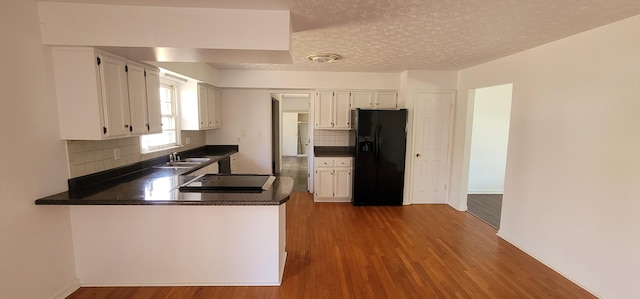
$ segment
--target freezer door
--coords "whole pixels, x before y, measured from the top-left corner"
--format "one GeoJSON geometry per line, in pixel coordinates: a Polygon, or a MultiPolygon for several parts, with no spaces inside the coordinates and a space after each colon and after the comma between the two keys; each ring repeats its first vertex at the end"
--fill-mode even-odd
{"type": "Polygon", "coordinates": [[[377,163],[376,190],[376,200],[378,204],[389,205],[402,205],[403,200],[404,178],[406,147],[406,110],[394,110],[392,111],[381,111],[378,115],[377,142],[376,149],[377,155],[376,159],[377,163]]]}

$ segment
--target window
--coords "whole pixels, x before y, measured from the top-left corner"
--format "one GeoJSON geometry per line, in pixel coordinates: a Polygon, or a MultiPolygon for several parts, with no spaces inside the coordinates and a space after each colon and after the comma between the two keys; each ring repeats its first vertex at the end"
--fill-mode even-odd
{"type": "Polygon", "coordinates": [[[179,129],[177,123],[178,118],[177,111],[177,91],[176,85],[168,84],[161,79],[160,90],[161,111],[162,119],[162,133],[141,136],[141,146],[142,152],[149,152],[178,146],[179,134],[179,129]]]}

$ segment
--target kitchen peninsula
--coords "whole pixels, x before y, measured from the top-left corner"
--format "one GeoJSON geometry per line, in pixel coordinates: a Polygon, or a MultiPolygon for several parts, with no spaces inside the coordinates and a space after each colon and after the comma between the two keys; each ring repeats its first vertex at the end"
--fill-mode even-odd
{"type": "MultiPolygon", "coordinates": [[[[142,163],[121,171],[120,176],[113,173],[101,174],[78,181],[70,180],[70,191],[35,200],[37,205],[69,205],[78,279],[83,286],[218,285],[280,285],[286,258],[285,243],[285,221],[286,203],[293,188],[293,179],[279,176],[267,190],[249,193],[237,192],[181,192],[177,187],[197,177],[189,174],[196,170],[188,168],[153,167],[167,163],[161,159],[142,163]],[[104,177],[111,178],[111,182],[106,185],[99,180],[104,177]],[[92,185],[93,192],[81,186],[83,182],[92,185]]],[[[185,157],[211,157],[210,163],[214,163],[229,156],[234,150],[222,153],[208,151],[204,148],[180,154],[185,157]]]]}

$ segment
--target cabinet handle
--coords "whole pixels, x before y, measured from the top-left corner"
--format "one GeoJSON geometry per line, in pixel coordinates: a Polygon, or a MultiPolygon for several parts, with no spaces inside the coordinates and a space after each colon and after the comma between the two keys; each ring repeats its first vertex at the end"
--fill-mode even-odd
{"type": "Polygon", "coordinates": [[[129,125],[127,124],[124,125],[125,128],[129,128],[129,125]]]}
{"type": "Polygon", "coordinates": [[[416,157],[420,157],[421,155],[422,154],[418,153],[417,152],[416,157]]]}

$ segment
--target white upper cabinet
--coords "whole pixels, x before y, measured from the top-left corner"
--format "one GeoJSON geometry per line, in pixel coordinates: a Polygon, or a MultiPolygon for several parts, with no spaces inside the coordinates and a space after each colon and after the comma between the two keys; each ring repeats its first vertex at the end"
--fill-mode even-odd
{"type": "Polygon", "coordinates": [[[318,91],[316,94],[314,106],[315,120],[315,128],[320,129],[326,129],[349,130],[351,126],[350,99],[350,92],[318,91]]]}
{"type": "Polygon", "coordinates": [[[197,86],[196,98],[193,98],[193,93],[188,93],[187,97],[183,92],[183,96],[181,100],[181,125],[183,130],[203,130],[220,128],[222,126],[221,115],[221,100],[220,93],[215,87],[199,83],[197,86]]]}
{"type": "Polygon", "coordinates": [[[128,88],[126,68],[126,62],[122,59],[102,54],[97,54],[97,64],[102,90],[97,92],[102,92],[102,104],[104,108],[104,123],[103,130],[104,138],[123,137],[129,136],[131,132],[130,119],[130,109],[128,97],[128,88]]]}
{"type": "Polygon", "coordinates": [[[148,116],[147,111],[148,111],[146,95],[145,70],[142,66],[130,63],[127,63],[127,72],[129,105],[131,118],[131,130],[132,134],[143,134],[148,132],[148,116]]]}
{"type": "Polygon", "coordinates": [[[315,120],[315,128],[321,128],[332,129],[334,124],[333,121],[333,115],[334,111],[333,106],[333,91],[320,91],[316,93],[314,106],[315,120]]]}
{"type": "Polygon", "coordinates": [[[145,134],[150,132],[147,126],[151,118],[160,119],[160,112],[158,108],[156,115],[148,109],[148,101],[156,101],[159,106],[159,91],[155,92],[155,96],[147,93],[147,80],[144,76],[145,70],[158,71],[154,68],[131,63],[120,57],[88,47],[57,47],[52,49],[52,57],[59,117],[61,138],[79,140],[98,140],[127,137],[133,134],[145,134]]]}
{"type": "Polygon", "coordinates": [[[375,104],[375,109],[397,109],[397,92],[393,91],[378,91],[377,93],[376,91],[375,104]]]}
{"type": "Polygon", "coordinates": [[[372,91],[354,91],[352,92],[351,93],[351,99],[352,109],[360,108],[363,109],[374,109],[374,92],[372,91]]]}
{"type": "Polygon", "coordinates": [[[366,109],[397,109],[397,92],[393,91],[351,91],[351,109],[357,109],[355,108],[366,109]]]}
{"type": "Polygon", "coordinates": [[[339,129],[350,130],[351,126],[350,92],[340,91],[342,92],[335,92],[334,95],[334,128],[339,129]]]}
{"type": "Polygon", "coordinates": [[[162,119],[160,97],[160,82],[159,84],[160,74],[157,69],[145,68],[145,83],[147,100],[148,122],[148,133],[153,134],[162,132],[162,119]]]}

